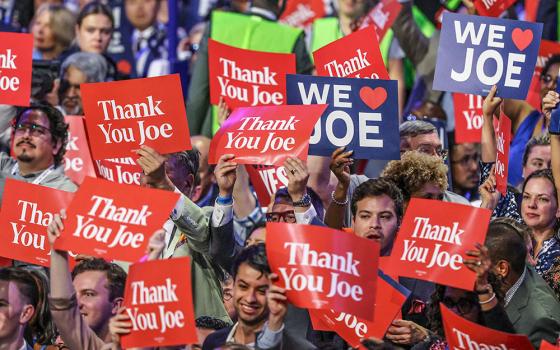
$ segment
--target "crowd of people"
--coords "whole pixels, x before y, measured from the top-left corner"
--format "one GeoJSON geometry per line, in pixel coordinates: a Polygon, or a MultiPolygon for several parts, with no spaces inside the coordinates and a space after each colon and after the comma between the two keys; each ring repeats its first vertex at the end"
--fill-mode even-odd
{"type": "MultiPolygon", "coordinates": [[[[482,135],[479,143],[455,143],[452,94],[432,89],[439,32],[431,20],[440,2],[399,0],[403,8],[379,46],[390,77],[398,82],[400,125],[400,160],[354,160],[352,150],[341,146],[329,157],[309,156],[306,162],[292,156],[283,163],[287,184],[272,195],[269,206],[264,208],[257,199],[247,171],[229,154],[221,154],[217,164],[208,164],[211,138],[230,113],[227,105],[211,106],[209,93],[208,38],[233,44],[249,30],[266,30],[267,36],[252,35],[248,48],[272,52],[295,53],[298,74],[315,74],[311,52],[356,30],[378,0],[333,0],[329,5],[332,16],[318,19],[305,30],[277,23],[286,3],[282,0],[233,0],[229,3],[201,4],[196,17],[189,1],[178,1],[177,53],[170,54],[167,22],[170,14],[166,0],[78,1],[0,1],[3,31],[31,32],[34,40],[33,88],[30,108],[0,107],[1,148],[0,159],[0,199],[7,178],[73,192],[80,187],[64,174],[64,158],[69,135],[65,116],[84,115],[80,84],[159,76],[176,72],[176,63],[181,61],[187,116],[193,149],[164,155],[149,146],[142,146],[133,157],[142,170],[141,186],[180,192],[182,196],[162,228],[151,235],[147,253],[149,260],[190,257],[192,292],[198,343],[181,345],[175,349],[346,349],[350,347],[338,333],[313,330],[308,310],[291,305],[266,259],[267,221],[325,226],[379,242],[381,256],[389,256],[411,198],[431,199],[490,209],[493,213],[484,244],[469,252],[463,263],[477,275],[474,290],[468,291],[417,279],[400,277],[398,282],[411,292],[402,309],[402,315],[391,323],[383,339],[363,339],[363,346],[370,349],[447,349],[440,303],[465,319],[499,331],[527,336],[536,350],[543,340],[556,345],[560,338],[560,135],[548,132],[552,112],[560,101],[557,83],[560,67],[560,52],[549,58],[539,77],[541,109],[535,108],[526,101],[498,98],[494,86],[482,102],[482,135]],[[502,112],[512,120],[508,186],[505,196],[498,192],[495,171],[497,141],[492,119],[502,112]],[[419,24],[417,10],[426,20],[419,24]]],[[[49,269],[13,260],[0,269],[0,350],[57,349],[121,349],[121,337],[131,332],[132,324],[123,304],[128,267],[99,257],[79,256],[71,269],[67,252],[53,248],[63,229],[67,212],[56,214],[46,230],[51,250],[49,269]]],[[[543,39],[557,41],[557,17],[550,17],[552,1],[540,0],[536,19],[544,23],[543,39]]],[[[501,15],[506,18],[524,20],[526,2],[518,1],[501,15]]],[[[456,10],[476,16],[473,1],[463,0],[456,10]]]]}

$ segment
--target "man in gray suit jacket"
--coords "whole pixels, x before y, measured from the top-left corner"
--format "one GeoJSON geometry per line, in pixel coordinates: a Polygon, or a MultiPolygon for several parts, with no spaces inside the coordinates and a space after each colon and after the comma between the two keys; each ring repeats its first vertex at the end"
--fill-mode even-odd
{"type": "Polygon", "coordinates": [[[494,271],[503,282],[503,287],[505,310],[517,333],[527,335],[535,349],[539,349],[542,339],[555,344],[560,332],[560,304],[556,299],[554,293],[546,283],[535,271],[532,267],[526,266],[527,250],[523,236],[527,234],[520,225],[511,219],[500,218],[495,220],[490,224],[486,241],[490,256],[494,265],[494,271]]]}

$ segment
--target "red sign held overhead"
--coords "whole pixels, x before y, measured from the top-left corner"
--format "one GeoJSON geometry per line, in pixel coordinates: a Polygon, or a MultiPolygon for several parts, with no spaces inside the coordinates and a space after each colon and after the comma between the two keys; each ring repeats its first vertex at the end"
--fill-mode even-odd
{"type": "Polygon", "coordinates": [[[506,10],[514,4],[517,0],[474,0],[474,4],[478,14],[485,16],[498,17],[506,10]]]}
{"type": "Polygon", "coordinates": [[[49,266],[50,256],[50,247],[47,235],[47,228],[55,214],[68,207],[74,195],[73,193],[7,178],[2,201],[2,209],[0,216],[0,256],[43,266],[49,266]]]}
{"type": "Polygon", "coordinates": [[[269,205],[272,195],[275,194],[278,189],[288,186],[288,179],[284,167],[282,166],[252,165],[246,165],[245,167],[248,173],[259,202],[262,207],[265,207],[269,205]]]}
{"type": "Polygon", "coordinates": [[[554,345],[549,343],[545,340],[542,340],[540,347],[540,350],[560,350],[560,342],[558,345],[554,345]]]}
{"type": "Polygon", "coordinates": [[[123,348],[179,345],[196,343],[198,342],[194,316],[192,296],[190,258],[184,257],[171,260],[158,260],[135,264],[131,265],[127,279],[124,300],[126,311],[131,319],[132,329],[131,333],[122,337],[122,344],[123,348]]]}
{"type": "Polygon", "coordinates": [[[218,131],[211,141],[208,164],[216,164],[222,154],[234,154],[236,162],[240,164],[282,165],[286,157],[298,157],[303,160],[307,159],[310,135],[315,124],[325,110],[328,105],[284,105],[278,106],[247,107],[235,109],[218,131]]]}
{"type": "Polygon", "coordinates": [[[379,243],[340,231],[318,226],[280,223],[267,223],[266,251],[271,270],[279,276],[278,284],[286,289],[286,294],[291,303],[301,308],[331,310],[347,313],[366,320],[373,320],[376,290],[379,243]]]}
{"type": "Polygon", "coordinates": [[[303,29],[310,27],[315,19],[324,17],[326,14],[325,10],[327,6],[324,0],[287,0],[286,8],[283,12],[279,20],[279,22],[295,27],[303,29]]]}
{"type": "Polygon", "coordinates": [[[455,143],[480,143],[482,130],[483,118],[482,110],[483,98],[482,96],[469,94],[457,93],[453,93],[453,97],[455,116],[455,143]]]}
{"type": "Polygon", "coordinates": [[[98,160],[95,161],[99,177],[115,183],[132,185],[131,184],[141,185],[141,177],[143,173],[142,169],[131,156],[126,158],[118,158],[98,160]]]}
{"type": "Polygon", "coordinates": [[[382,0],[372,9],[364,19],[360,27],[360,29],[364,28],[371,25],[375,26],[378,41],[382,41],[386,33],[391,27],[393,23],[398,16],[401,10],[402,5],[396,0],[382,0]]]}
{"type": "Polygon", "coordinates": [[[410,292],[389,277],[385,275],[380,271],[377,280],[377,287],[375,301],[375,310],[374,321],[369,321],[361,319],[349,314],[331,311],[317,310],[309,310],[314,330],[319,330],[334,331],[354,348],[359,348],[361,339],[373,337],[382,339],[391,323],[400,311],[410,292]]]}
{"type": "Polygon", "coordinates": [[[93,158],[97,160],[118,157],[129,157],[132,151],[145,144],[155,149],[162,154],[171,153],[191,149],[187,119],[181,85],[178,74],[157,77],[100,83],[82,84],[81,90],[88,133],[93,158]]]}
{"type": "Polygon", "coordinates": [[[412,198],[408,206],[391,254],[391,263],[386,267],[398,276],[416,278],[467,290],[473,290],[476,274],[463,265],[463,258],[468,250],[475,249],[475,243],[484,243],[491,214],[490,210],[477,208],[470,206],[434,200],[412,198]]]}
{"type": "Polygon", "coordinates": [[[271,53],[241,49],[223,44],[214,40],[210,39],[208,44],[210,88],[210,102],[214,105],[218,105],[221,96],[229,108],[269,105],[280,105],[285,104],[285,75],[296,73],[296,65],[295,54],[271,53]]]}
{"type": "Polygon", "coordinates": [[[77,184],[81,184],[86,176],[95,177],[96,175],[88,144],[83,117],[79,116],[66,116],[65,121],[69,124],[68,137],[68,141],[64,158],[65,165],[64,168],[65,173],[71,180],[77,184]]]}
{"type": "Polygon", "coordinates": [[[19,106],[29,106],[30,102],[32,73],[32,64],[33,36],[30,34],[0,32],[0,104],[14,105],[19,106]]]}
{"type": "Polygon", "coordinates": [[[445,334],[449,349],[463,350],[480,349],[493,349],[522,350],[533,349],[531,343],[526,335],[511,334],[491,329],[465,319],[457,315],[440,302],[441,315],[444,327],[445,334]]]}
{"type": "Polygon", "coordinates": [[[507,191],[508,170],[509,158],[509,152],[511,140],[511,121],[505,114],[501,113],[497,132],[496,133],[496,141],[497,153],[495,167],[494,169],[496,177],[496,188],[501,194],[505,196],[507,191]]]}
{"type": "Polygon", "coordinates": [[[318,76],[383,79],[389,79],[389,77],[379,49],[379,44],[375,30],[371,25],[335,41],[313,52],[313,56],[318,76]]]}
{"type": "Polygon", "coordinates": [[[162,227],[179,198],[178,194],[171,192],[135,186],[117,184],[103,180],[87,177],[75,195],[68,210],[64,230],[55,245],[56,249],[65,250],[71,250],[77,253],[130,262],[138,261],[145,253],[149,237],[158,229],[162,227]]]}

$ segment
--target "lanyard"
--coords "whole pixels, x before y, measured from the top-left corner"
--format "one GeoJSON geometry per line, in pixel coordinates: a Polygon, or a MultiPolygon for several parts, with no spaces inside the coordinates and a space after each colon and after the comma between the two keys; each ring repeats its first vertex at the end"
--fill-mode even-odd
{"type": "MultiPolygon", "coordinates": [[[[32,182],[30,183],[39,185],[54,169],[54,165],[51,165],[50,167],[45,170],[32,182]]],[[[13,167],[11,171],[12,175],[17,175],[17,174],[19,171],[19,166],[17,162],[13,167]]]]}

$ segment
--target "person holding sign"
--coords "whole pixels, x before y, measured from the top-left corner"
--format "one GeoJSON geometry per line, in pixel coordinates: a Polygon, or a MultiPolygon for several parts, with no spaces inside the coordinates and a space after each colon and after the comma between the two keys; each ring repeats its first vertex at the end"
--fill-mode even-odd
{"type": "Polygon", "coordinates": [[[75,192],[77,187],[64,173],[63,157],[66,151],[66,145],[68,141],[68,126],[59,110],[49,105],[34,105],[19,112],[14,119],[11,140],[13,158],[4,152],[0,153],[0,198],[3,191],[6,178],[11,178],[30,183],[37,184],[70,192],[75,192]]]}

